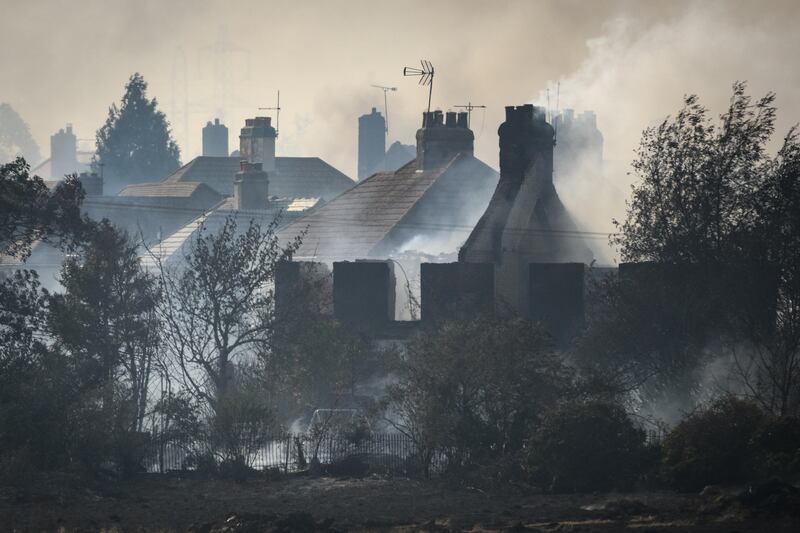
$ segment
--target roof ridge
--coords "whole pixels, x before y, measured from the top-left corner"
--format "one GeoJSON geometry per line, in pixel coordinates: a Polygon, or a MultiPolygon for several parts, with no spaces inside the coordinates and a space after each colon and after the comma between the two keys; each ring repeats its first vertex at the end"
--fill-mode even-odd
{"type": "Polygon", "coordinates": [[[375,248],[379,246],[394,228],[402,224],[404,220],[427,192],[437,181],[443,174],[447,172],[460,157],[464,154],[461,151],[448,161],[446,165],[439,167],[433,171],[434,176],[429,182],[427,187],[424,190],[410,206],[406,208],[402,215],[398,218],[396,223],[391,226],[383,232],[379,240],[368,250],[367,255],[369,255],[375,248]]]}

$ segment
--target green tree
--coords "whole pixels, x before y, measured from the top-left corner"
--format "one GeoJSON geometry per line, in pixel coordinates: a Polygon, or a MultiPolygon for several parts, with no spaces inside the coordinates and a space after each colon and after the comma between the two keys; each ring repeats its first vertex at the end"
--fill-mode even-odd
{"type": "Polygon", "coordinates": [[[71,247],[79,241],[89,226],[86,218],[81,215],[80,206],[85,194],[76,176],[68,176],[51,191],[40,177],[29,175],[29,165],[24,159],[18,158],[13,162],[0,166],[0,253],[12,255],[25,259],[30,253],[32,244],[38,240],[47,240],[55,244],[71,247]]]}
{"type": "Polygon", "coordinates": [[[103,390],[104,407],[107,411],[116,410],[120,416],[118,421],[122,431],[142,431],[147,405],[147,394],[159,333],[155,310],[159,297],[156,279],[144,271],[140,264],[136,245],[131,242],[127,234],[116,229],[106,221],[99,222],[78,255],[67,258],[63,265],[60,280],[65,289],[63,294],[52,294],[49,300],[49,326],[59,345],[84,367],[92,378],[91,385],[103,390]]]}
{"type": "Polygon", "coordinates": [[[102,173],[111,192],[116,192],[128,184],[159,180],[179,167],[180,151],[178,146],[171,136],[168,123],[163,112],[157,110],[156,98],[148,99],[146,94],[147,84],[139,73],[135,73],[127,83],[120,108],[115,103],[110,107],[107,121],[98,131],[96,137],[96,153],[92,162],[93,172],[102,173]]]}

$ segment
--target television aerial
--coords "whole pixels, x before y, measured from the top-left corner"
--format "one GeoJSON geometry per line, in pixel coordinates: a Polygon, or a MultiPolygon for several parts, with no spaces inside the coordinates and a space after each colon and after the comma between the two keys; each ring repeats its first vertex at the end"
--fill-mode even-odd
{"type": "Polygon", "coordinates": [[[486,109],[486,105],[475,105],[470,102],[465,105],[455,105],[454,108],[462,108],[467,110],[468,115],[468,119],[467,124],[469,128],[471,124],[471,114],[472,110],[477,109],[486,109]]]}
{"type": "Polygon", "coordinates": [[[420,69],[413,67],[405,67],[403,71],[403,76],[416,76],[420,78],[419,83],[421,86],[429,85],[429,97],[427,111],[430,112],[431,106],[432,92],[434,76],[435,72],[434,67],[430,61],[424,59],[420,61],[422,69],[420,69]]]}
{"type": "Polygon", "coordinates": [[[276,128],[275,126],[276,134],[276,138],[278,137],[279,129],[280,109],[281,111],[280,102],[280,90],[277,91],[277,101],[276,106],[272,107],[258,107],[259,110],[276,110],[276,128]]]}
{"type": "Polygon", "coordinates": [[[377,88],[382,90],[384,94],[384,104],[385,126],[385,132],[388,136],[389,127],[388,129],[389,124],[388,115],[388,104],[387,93],[390,91],[397,91],[397,87],[390,87],[378,85],[373,84],[372,87],[377,88]]]}

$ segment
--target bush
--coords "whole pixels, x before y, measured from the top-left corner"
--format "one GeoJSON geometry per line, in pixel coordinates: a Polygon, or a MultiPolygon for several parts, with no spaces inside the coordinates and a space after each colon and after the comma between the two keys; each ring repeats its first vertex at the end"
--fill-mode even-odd
{"type": "Polygon", "coordinates": [[[753,443],[757,453],[758,466],[759,474],[764,478],[778,478],[791,482],[800,480],[800,419],[792,417],[785,417],[781,418],[768,418],[759,429],[754,438],[753,443]]]}
{"type": "Polygon", "coordinates": [[[698,490],[707,485],[743,482],[752,478],[757,472],[756,450],[753,442],[766,418],[757,406],[749,402],[730,397],[719,400],[708,407],[692,414],[680,422],[666,437],[663,444],[662,467],[665,478],[674,487],[681,490],[698,490]]]}
{"type": "Polygon", "coordinates": [[[601,403],[568,405],[552,412],[535,432],[528,445],[527,466],[531,481],[549,491],[562,492],[579,492],[616,489],[630,489],[642,472],[646,456],[645,433],[634,425],[622,408],[614,405],[601,403]]]}

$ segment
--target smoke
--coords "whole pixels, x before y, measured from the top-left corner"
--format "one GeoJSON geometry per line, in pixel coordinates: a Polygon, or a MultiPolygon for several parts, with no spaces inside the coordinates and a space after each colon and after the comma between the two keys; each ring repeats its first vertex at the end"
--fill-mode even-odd
{"type": "MultiPolygon", "coordinates": [[[[231,130],[232,148],[244,118],[263,112],[257,108],[274,106],[275,92],[281,89],[281,132],[277,153],[320,156],[354,177],[356,168],[357,116],[383,104],[383,94],[372,83],[399,87],[389,95],[390,141],[411,142],[427,100],[427,91],[401,75],[403,66],[413,66],[424,56],[437,67],[432,106],[444,109],[469,101],[486,106],[485,131],[476,144],[476,155],[490,165],[497,165],[497,127],[503,120],[503,106],[523,103],[557,80],[561,80],[560,108],[595,109],[607,141],[607,159],[629,161],[641,129],[678,108],[682,94],[696,91],[715,110],[726,104],[732,80],[748,79],[755,94],[775,89],[781,106],[779,129],[797,120],[800,103],[800,71],[793,66],[800,39],[795,27],[799,8],[795,1],[678,1],[665,3],[618,0],[509,2],[456,1],[292,2],[288,0],[244,0],[234,6],[206,0],[86,0],[80,3],[55,0],[31,2],[6,2],[0,10],[0,70],[3,79],[1,100],[12,105],[28,122],[39,146],[47,146],[50,135],[71,121],[79,138],[92,138],[105,119],[108,106],[121,98],[125,81],[134,71],[141,71],[171,122],[185,161],[198,154],[202,125],[220,113],[231,130]],[[186,99],[179,48],[186,57],[186,99]],[[226,33],[229,47],[217,46],[226,33]]],[[[617,185],[623,192],[630,179],[622,174],[617,185]]]]}
{"type": "MultiPolygon", "coordinates": [[[[587,55],[577,68],[554,79],[534,99],[539,105],[595,111],[606,144],[602,169],[579,161],[577,171],[558,180],[556,186],[565,205],[585,230],[596,232],[613,232],[612,218],[624,219],[624,202],[636,177],[630,173],[630,165],[643,130],[658,123],[681,107],[684,94],[696,94],[717,115],[726,109],[734,80],[749,81],[751,94],[759,95],[772,90],[778,94],[778,138],[800,117],[800,70],[787,67],[791,62],[784,51],[800,47],[800,35],[784,17],[789,13],[797,14],[798,6],[785,2],[769,3],[762,9],[736,2],[689,2],[668,13],[621,11],[603,23],[602,34],[586,40],[587,55]]],[[[613,259],[614,251],[597,239],[590,242],[602,262],[613,259]]]]}

